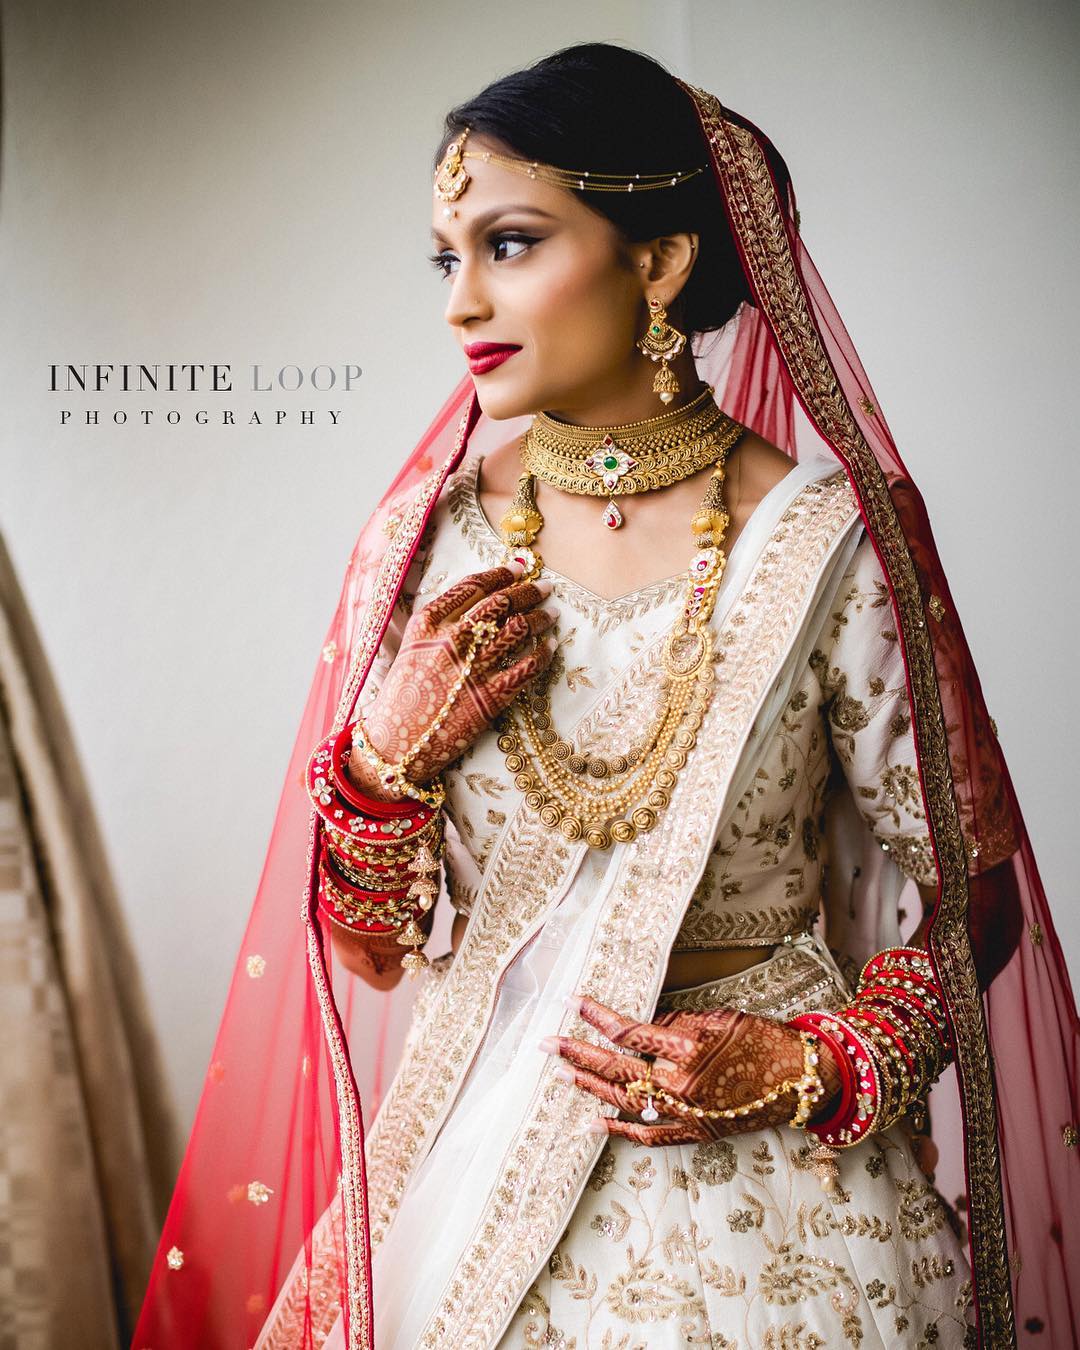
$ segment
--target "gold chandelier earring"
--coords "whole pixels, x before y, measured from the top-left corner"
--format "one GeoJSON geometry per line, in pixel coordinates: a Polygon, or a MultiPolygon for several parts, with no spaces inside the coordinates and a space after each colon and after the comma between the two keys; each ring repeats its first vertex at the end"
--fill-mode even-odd
{"type": "Polygon", "coordinates": [[[655,362],[660,361],[661,365],[654,378],[653,389],[665,404],[670,403],[680,388],[676,375],[668,366],[668,361],[679,355],[686,345],[687,336],[667,322],[667,313],[661,301],[654,296],[648,302],[650,313],[649,324],[643,337],[636,344],[641,351],[655,362]]]}

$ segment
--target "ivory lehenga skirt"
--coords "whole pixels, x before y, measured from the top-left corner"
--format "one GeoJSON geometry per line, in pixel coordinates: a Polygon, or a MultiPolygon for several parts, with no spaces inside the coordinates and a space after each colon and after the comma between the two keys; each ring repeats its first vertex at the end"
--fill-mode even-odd
{"type": "MultiPolygon", "coordinates": [[[[699,1345],[715,1350],[806,1350],[850,1346],[866,1350],[974,1345],[968,1260],[947,1207],[916,1163],[907,1136],[899,1124],[840,1155],[840,1192],[831,1199],[808,1164],[808,1145],[800,1134],[782,1127],[701,1144],[650,1148],[621,1139],[609,1140],[562,1237],[498,1343],[498,1350],[545,1347],[561,1350],[663,1350],[699,1345]]],[[[660,1009],[730,1006],[765,1015],[788,1018],[812,1007],[839,1006],[849,992],[822,942],[806,934],[745,973],[661,997],[660,1009]]]]}

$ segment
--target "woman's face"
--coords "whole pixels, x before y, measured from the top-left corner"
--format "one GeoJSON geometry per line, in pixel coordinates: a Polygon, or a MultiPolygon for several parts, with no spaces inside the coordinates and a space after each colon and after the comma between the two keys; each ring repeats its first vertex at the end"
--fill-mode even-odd
{"type": "MultiPolygon", "coordinates": [[[[628,245],[612,223],[585,206],[572,191],[489,162],[469,157],[464,161],[470,180],[456,202],[446,204],[434,196],[433,237],[447,292],[445,316],[463,350],[475,343],[511,344],[520,350],[490,369],[472,371],[481,408],[488,417],[503,419],[544,410],[566,420],[584,420],[599,409],[624,407],[628,391],[640,388],[644,366],[651,382],[652,367],[635,348],[635,338],[645,329],[646,288],[648,245],[628,245]],[[447,219],[444,206],[457,212],[447,219]]],[[[493,139],[470,135],[466,149],[512,153],[493,139]]]]}

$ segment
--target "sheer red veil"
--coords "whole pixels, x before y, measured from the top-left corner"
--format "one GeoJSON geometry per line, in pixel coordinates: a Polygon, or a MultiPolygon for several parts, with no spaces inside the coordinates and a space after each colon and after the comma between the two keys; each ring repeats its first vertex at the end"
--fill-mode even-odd
{"type": "MultiPolygon", "coordinates": [[[[1066,970],[1023,821],[918,490],[905,469],[854,346],[800,238],[794,191],[781,158],[759,130],[704,91],[678,82],[700,119],[702,155],[744,270],[748,299],[726,329],[695,346],[698,367],[726,411],[793,456],[828,447],[848,474],[887,578],[905,662],[919,769],[939,875],[939,898],[930,934],[931,951],[947,1000],[957,1051],[958,1110],[935,1112],[943,1153],[956,1144],[958,1186],[963,1182],[980,1345],[1068,1347],[1078,1344],[1080,1272],[1080,1151],[1077,1147],[1077,1016],[1066,970]]],[[[483,416],[467,377],[445,402],[359,535],[316,667],[198,1110],[133,1345],[161,1350],[252,1345],[296,1257],[307,1272],[269,1345],[318,1346],[342,1307],[349,1350],[373,1345],[362,1127],[380,1097],[408,1018],[409,994],[377,995],[335,967],[312,890],[315,823],[302,780],[311,747],[348,721],[429,514],[465,449],[501,445],[516,427],[483,416]]],[[[428,951],[444,950],[437,931],[428,951]]]]}

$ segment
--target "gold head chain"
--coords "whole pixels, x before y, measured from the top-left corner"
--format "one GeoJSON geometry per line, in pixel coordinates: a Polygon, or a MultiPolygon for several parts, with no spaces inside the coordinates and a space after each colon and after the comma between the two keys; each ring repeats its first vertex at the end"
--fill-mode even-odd
{"type": "Polygon", "coordinates": [[[674,187],[702,172],[702,167],[673,172],[621,174],[565,169],[539,161],[505,155],[492,151],[468,151],[463,148],[470,129],[466,127],[455,140],[450,143],[435,175],[434,194],[445,203],[443,214],[448,218],[455,214],[449,204],[459,197],[471,179],[464,165],[464,159],[473,158],[497,163],[513,171],[560,186],[590,191],[645,191],[674,187]]]}

